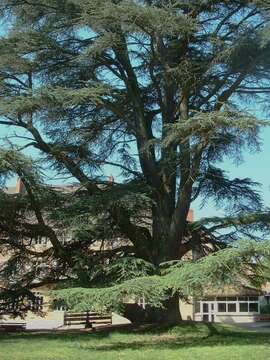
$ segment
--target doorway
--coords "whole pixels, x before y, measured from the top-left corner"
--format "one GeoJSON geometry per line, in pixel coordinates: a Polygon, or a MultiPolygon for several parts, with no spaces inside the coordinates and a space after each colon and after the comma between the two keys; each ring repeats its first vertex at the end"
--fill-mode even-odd
{"type": "Polygon", "coordinates": [[[201,305],[202,306],[201,311],[202,317],[202,321],[207,322],[215,322],[215,302],[213,301],[208,301],[206,302],[202,302],[201,305]]]}

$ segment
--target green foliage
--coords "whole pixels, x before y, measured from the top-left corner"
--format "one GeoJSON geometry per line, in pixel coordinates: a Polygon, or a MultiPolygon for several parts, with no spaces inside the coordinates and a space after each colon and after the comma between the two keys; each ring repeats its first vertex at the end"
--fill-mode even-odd
{"type": "Polygon", "coordinates": [[[270,306],[268,303],[267,305],[261,306],[260,309],[260,313],[263,314],[268,314],[266,315],[270,314],[270,306]]]}
{"type": "MultiPolygon", "coordinates": [[[[113,310],[120,311],[123,302],[132,300],[144,297],[147,304],[154,307],[162,307],[166,299],[170,297],[175,293],[179,293],[182,297],[186,298],[191,296],[200,297],[206,296],[209,291],[213,291],[221,289],[226,285],[236,288],[244,284],[251,287],[259,287],[266,279],[262,277],[263,269],[259,263],[255,263],[254,259],[259,257],[269,257],[270,253],[270,242],[267,241],[259,243],[250,241],[240,241],[230,248],[221,250],[194,262],[167,263],[167,270],[160,275],[148,276],[147,277],[141,276],[131,280],[127,280],[109,287],[97,288],[70,288],[53,292],[53,296],[64,300],[71,310],[85,310],[88,308],[98,311],[104,311],[113,310]]],[[[166,264],[161,265],[164,268],[166,264]]]]}

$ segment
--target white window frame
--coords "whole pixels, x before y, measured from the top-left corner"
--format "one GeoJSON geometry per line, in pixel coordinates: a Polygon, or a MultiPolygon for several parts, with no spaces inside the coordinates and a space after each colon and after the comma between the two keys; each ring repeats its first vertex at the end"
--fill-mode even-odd
{"type": "Polygon", "coordinates": [[[138,297],[137,304],[145,310],[146,306],[146,304],[145,297],[143,296],[139,298],[138,297]]]}
{"type": "MultiPolygon", "coordinates": [[[[260,302],[259,297],[258,295],[258,300],[251,300],[249,299],[256,296],[246,296],[247,298],[247,300],[238,300],[238,306],[239,314],[247,315],[252,314],[260,314],[260,302]],[[240,304],[242,303],[246,303],[248,306],[248,312],[240,312],[240,304]],[[249,312],[250,304],[254,304],[254,303],[258,305],[258,312],[250,311],[249,312]]],[[[245,297],[243,296],[239,297],[238,298],[238,299],[242,297],[245,297]]]]}
{"type": "Polygon", "coordinates": [[[36,238],[32,238],[32,245],[36,246],[37,245],[47,245],[48,241],[48,238],[47,237],[38,235],[36,238]]]}
{"type": "Polygon", "coordinates": [[[195,309],[195,305],[194,303],[194,308],[195,314],[201,315],[204,314],[203,309],[203,303],[214,303],[214,309],[215,315],[227,315],[231,316],[240,315],[249,315],[260,314],[260,301],[259,296],[255,296],[249,295],[250,296],[220,297],[214,297],[211,301],[210,299],[202,300],[196,300],[194,301],[199,302],[200,306],[199,305],[200,311],[201,312],[196,312],[195,309]],[[246,303],[248,307],[248,311],[246,312],[240,312],[240,304],[242,303],[246,303]],[[221,303],[226,304],[226,311],[224,312],[219,312],[218,309],[218,305],[221,303]],[[236,311],[234,312],[229,312],[228,309],[228,305],[230,304],[235,304],[236,306],[236,311]],[[258,308],[258,312],[253,311],[249,311],[250,305],[251,304],[257,304],[258,308]],[[253,297],[257,297],[257,300],[250,300],[250,298],[255,298],[253,297]],[[238,300],[244,297],[248,299],[246,300],[238,300]],[[226,300],[229,298],[234,298],[237,300],[226,300]],[[224,300],[218,300],[222,298],[224,298],[224,300]]]}

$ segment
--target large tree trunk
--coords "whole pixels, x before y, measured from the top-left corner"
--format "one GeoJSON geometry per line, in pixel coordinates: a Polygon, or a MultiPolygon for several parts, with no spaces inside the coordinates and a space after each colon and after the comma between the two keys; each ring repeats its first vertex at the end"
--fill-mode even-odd
{"type": "Polygon", "coordinates": [[[160,207],[153,209],[153,222],[152,227],[153,245],[153,257],[155,260],[156,266],[163,262],[168,260],[167,252],[168,241],[170,229],[170,220],[168,214],[160,207]]]}
{"type": "MultiPolygon", "coordinates": [[[[154,250],[157,256],[156,261],[157,264],[168,261],[175,260],[180,260],[180,248],[184,231],[184,229],[178,229],[182,231],[177,231],[173,226],[172,230],[172,218],[174,211],[174,204],[170,203],[170,199],[165,197],[158,204],[156,203],[152,213],[153,219],[153,232],[152,230],[153,238],[154,250]]],[[[179,323],[182,320],[179,305],[179,295],[177,292],[165,302],[164,306],[165,308],[162,312],[161,320],[166,323],[173,324],[179,323]]],[[[185,226],[185,221],[183,221],[183,226],[185,226]]]]}
{"type": "Polygon", "coordinates": [[[177,324],[181,322],[182,320],[179,303],[179,295],[180,294],[176,293],[165,302],[165,309],[163,313],[163,322],[167,323],[168,324],[177,324]]]}
{"type": "Polygon", "coordinates": [[[157,264],[167,261],[173,260],[172,253],[175,257],[180,252],[172,252],[169,247],[173,246],[175,250],[179,239],[174,236],[175,244],[172,244],[171,239],[171,224],[173,216],[175,209],[175,202],[174,198],[171,194],[158,192],[154,199],[155,203],[152,209],[152,226],[153,248],[153,255],[155,259],[157,264]]]}

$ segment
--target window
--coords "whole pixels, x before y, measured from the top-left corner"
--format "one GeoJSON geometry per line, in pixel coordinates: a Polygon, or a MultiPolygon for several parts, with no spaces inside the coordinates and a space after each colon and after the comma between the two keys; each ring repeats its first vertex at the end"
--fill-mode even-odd
{"type": "Polygon", "coordinates": [[[200,301],[195,301],[194,305],[194,309],[195,313],[200,313],[200,301]]]}
{"type": "Polygon", "coordinates": [[[16,312],[20,311],[21,299],[17,299],[19,300],[14,300],[13,302],[7,303],[1,302],[0,305],[0,314],[7,314],[16,312]]]}
{"type": "Polygon", "coordinates": [[[210,307],[210,303],[213,308],[210,312],[215,312],[218,314],[234,314],[239,313],[244,315],[244,313],[248,314],[249,313],[259,313],[260,309],[259,304],[259,296],[240,296],[238,297],[232,296],[228,297],[218,297],[214,299],[215,300],[210,302],[205,299],[201,301],[195,301],[195,313],[199,313],[208,314],[210,307]]]}
{"type": "Polygon", "coordinates": [[[259,307],[257,302],[256,304],[255,302],[253,303],[249,303],[249,312],[257,312],[259,311],[259,307]]]}
{"type": "Polygon", "coordinates": [[[236,308],[236,303],[228,303],[228,312],[236,312],[237,311],[236,308]]]}
{"type": "Polygon", "coordinates": [[[218,303],[218,312],[226,312],[227,311],[226,307],[226,303],[218,303]]]}
{"type": "Polygon", "coordinates": [[[144,309],[145,309],[146,305],[145,299],[146,298],[142,297],[138,299],[137,304],[144,309]]]}
{"type": "Polygon", "coordinates": [[[37,236],[37,237],[32,239],[32,244],[35,245],[42,245],[42,244],[46,245],[48,241],[48,238],[47,237],[37,236]]]}
{"type": "Polygon", "coordinates": [[[259,300],[258,296],[248,296],[244,297],[239,297],[239,312],[256,313],[260,312],[259,311],[259,300]]]}
{"type": "Polygon", "coordinates": [[[38,293],[34,293],[34,298],[29,300],[28,303],[29,310],[34,311],[42,311],[43,309],[43,300],[44,300],[42,295],[41,294],[37,292],[38,293]]]}
{"type": "Polygon", "coordinates": [[[66,311],[68,310],[68,306],[67,305],[63,299],[58,299],[56,300],[57,299],[53,300],[53,310],[56,311],[66,311]]]}
{"type": "Polygon", "coordinates": [[[208,303],[203,303],[203,313],[208,313],[209,312],[209,308],[208,303]]]}
{"type": "Polygon", "coordinates": [[[42,311],[43,309],[43,296],[39,293],[33,293],[34,297],[19,297],[12,302],[8,303],[0,303],[0,313],[11,313],[28,310],[33,311],[42,311]]]}
{"type": "Polygon", "coordinates": [[[237,312],[237,297],[217,297],[216,300],[218,304],[217,311],[218,309],[218,313],[233,313],[237,312]]]}
{"type": "Polygon", "coordinates": [[[246,302],[242,303],[240,303],[239,306],[239,311],[242,312],[248,312],[248,303],[246,302]]]}

